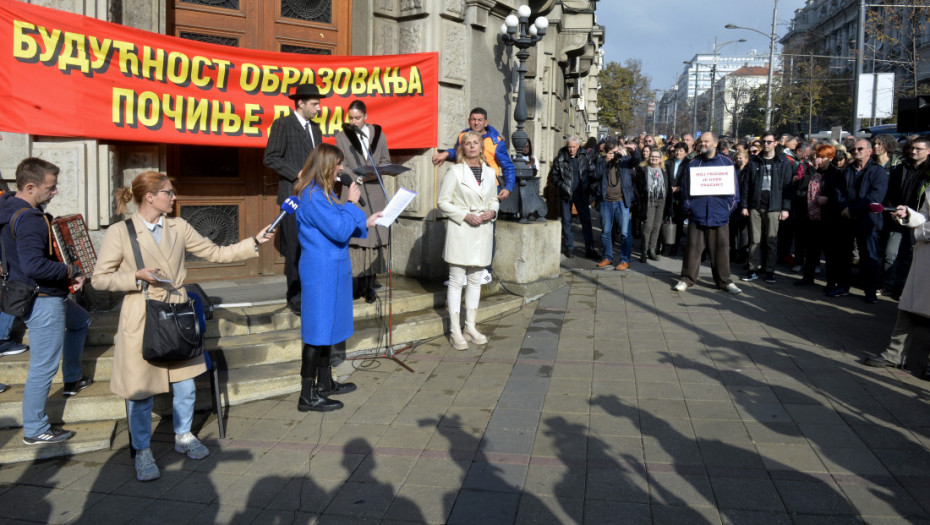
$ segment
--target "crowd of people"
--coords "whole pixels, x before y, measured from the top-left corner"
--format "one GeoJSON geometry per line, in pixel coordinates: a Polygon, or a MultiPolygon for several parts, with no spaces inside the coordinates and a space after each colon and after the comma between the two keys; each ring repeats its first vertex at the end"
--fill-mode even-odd
{"type": "Polygon", "coordinates": [[[621,270],[629,268],[634,237],[642,235],[639,261],[658,260],[661,253],[676,255],[696,217],[681,189],[689,183],[685,174],[695,159],[720,156],[733,165],[737,179],[732,206],[728,204],[726,217],[716,217],[712,223],[728,223],[728,261],[745,266],[739,278],[746,283],[759,279],[774,284],[776,264],[783,264],[801,276],[794,283],[800,286],[813,284],[815,274],[821,271],[821,255],[825,260],[826,294],[833,298],[850,294],[852,266],[859,268],[859,281],[866,301],[873,304],[881,294],[897,298],[901,293],[910,265],[913,243],[907,240],[907,227],[899,224],[887,210],[903,204],[916,210],[930,180],[926,162],[930,138],[915,135],[900,143],[888,134],[869,139],[848,137],[841,141],[801,141],[796,137],[765,132],[759,137],[734,140],[709,136],[714,146],[713,156],[689,134],[665,140],[649,135],[616,140],[607,139],[583,148],[579,138],[571,136],[552,164],[547,191],[557,191],[562,201],[563,253],[568,257],[576,256],[570,228],[573,210],[582,224],[586,257],[599,260],[598,267],[621,270]],[[601,253],[594,244],[588,205],[593,201],[601,214],[601,253]],[[676,224],[674,242],[667,242],[659,232],[664,224],[676,224]],[[620,255],[615,265],[613,243],[619,239],[620,255]]]}

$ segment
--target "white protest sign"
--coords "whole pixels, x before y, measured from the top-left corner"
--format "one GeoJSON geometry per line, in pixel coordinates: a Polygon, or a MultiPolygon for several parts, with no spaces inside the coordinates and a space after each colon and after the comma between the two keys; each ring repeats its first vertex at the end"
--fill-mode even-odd
{"type": "Polygon", "coordinates": [[[734,166],[708,166],[704,167],[690,167],[690,196],[734,195],[736,191],[735,186],[734,166]]]}

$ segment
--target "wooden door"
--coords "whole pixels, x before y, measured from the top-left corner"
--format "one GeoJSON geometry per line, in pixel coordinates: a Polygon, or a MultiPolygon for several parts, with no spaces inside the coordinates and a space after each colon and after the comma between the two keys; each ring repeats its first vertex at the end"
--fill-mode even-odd
{"type": "MultiPolygon", "coordinates": [[[[169,13],[169,34],[197,41],[254,49],[306,54],[339,55],[349,54],[351,38],[351,0],[174,0],[169,13]]],[[[179,192],[175,213],[189,221],[201,233],[221,245],[230,244],[255,233],[277,216],[277,175],[262,165],[263,148],[251,148],[190,146],[171,146],[168,151],[169,175],[175,177],[179,192]]],[[[217,265],[189,255],[187,264],[191,281],[238,278],[262,274],[283,274],[283,257],[279,249],[263,248],[260,258],[240,263],[217,265]]]]}

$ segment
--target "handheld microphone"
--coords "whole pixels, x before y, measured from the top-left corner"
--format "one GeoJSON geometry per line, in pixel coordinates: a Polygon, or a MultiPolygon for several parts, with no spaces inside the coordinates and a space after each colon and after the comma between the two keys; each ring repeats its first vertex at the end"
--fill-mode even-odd
{"type": "MultiPolygon", "coordinates": [[[[339,178],[340,182],[347,188],[353,183],[352,178],[348,174],[342,173],[339,178]]],[[[358,204],[363,207],[366,206],[366,203],[360,194],[358,204]]],[[[359,180],[360,181],[361,177],[359,180]]]]}
{"type": "Polygon", "coordinates": [[[273,233],[279,225],[286,215],[293,214],[298,209],[299,203],[298,199],[292,195],[286,199],[281,205],[281,212],[277,218],[272,222],[267,231],[267,233],[273,233]]]}
{"type": "Polygon", "coordinates": [[[897,211],[897,207],[886,207],[879,203],[870,203],[868,207],[869,211],[872,213],[893,212],[897,211]]]}

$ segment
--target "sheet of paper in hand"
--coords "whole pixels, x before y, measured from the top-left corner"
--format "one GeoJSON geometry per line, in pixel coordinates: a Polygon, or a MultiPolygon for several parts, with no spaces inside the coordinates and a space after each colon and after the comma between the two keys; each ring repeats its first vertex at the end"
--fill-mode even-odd
{"type": "Polygon", "coordinates": [[[690,193],[691,197],[698,196],[729,195],[735,194],[735,187],[734,166],[706,166],[704,167],[694,167],[690,168],[690,193]]]}

